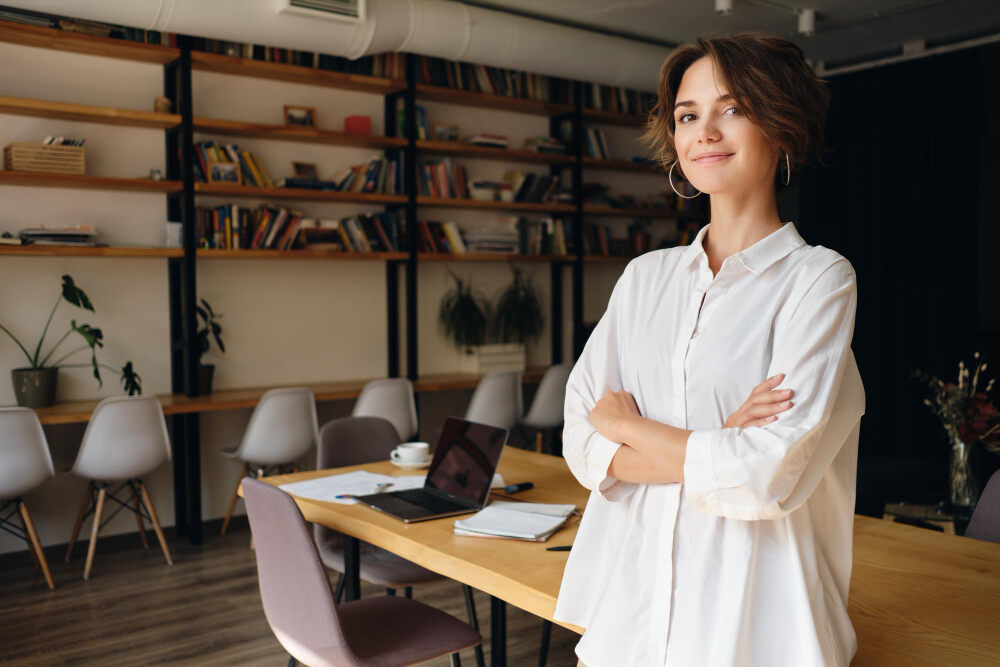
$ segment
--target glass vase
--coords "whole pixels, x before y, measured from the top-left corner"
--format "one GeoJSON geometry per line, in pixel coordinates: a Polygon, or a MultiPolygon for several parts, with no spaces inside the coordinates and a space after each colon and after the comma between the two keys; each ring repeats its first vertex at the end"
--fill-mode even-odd
{"type": "Polygon", "coordinates": [[[976,481],[969,464],[969,455],[971,447],[966,443],[956,438],[952,444],[952,450],[950,468],[950,491],[952,506],[970,508],[975,505],[978,495],[976,481]]]}

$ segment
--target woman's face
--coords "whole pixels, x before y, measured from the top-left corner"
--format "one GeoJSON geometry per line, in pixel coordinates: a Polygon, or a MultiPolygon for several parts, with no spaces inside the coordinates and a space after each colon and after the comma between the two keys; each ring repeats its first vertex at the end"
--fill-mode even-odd
{"type": "Polygon", "coordinates": [[[773,189],[774,170],[777,164],[778,150],[757,127],[746,118],[730,96],[721,76],[717,76],[713,59],[703,56],[691,65],[685,72],[678,90],[674,112],[675,129],[674,141],[683,174],[697,189],[709,194],[748,194],[759,188],[773,189]]]}

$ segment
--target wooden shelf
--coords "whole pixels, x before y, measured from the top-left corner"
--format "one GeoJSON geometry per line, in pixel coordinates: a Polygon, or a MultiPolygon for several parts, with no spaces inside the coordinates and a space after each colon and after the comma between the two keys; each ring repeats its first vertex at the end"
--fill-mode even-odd
{"type": "Polygon", "coordinates": [[[658,165],[639,163],[626,160],[605,159],[583,156],[583,166],[590,169],[595,169],[623,171],[663,175],[658,165]]]}
{"type": "Polygon", "coordinates": [[[416,84],[416,96],[421,99],[465,106],[477,107],[536,115],[551,116],[574,113],[574,106],[552,103],[529,99],[466,91],[424,84],[416,84]]]}
{"type": "Polygon", "coordinates": [[[0,255],[49,256],[96,257],[181,257],[183,253],[183,248],[175,248],[140,246],[75,246],[69,245],[63,246],[41,245],[0,245],[0,255]]]}
{"type": "Polygon", "coordinates": [[[637,257],[634,255],[584,255],[584,261],[588,263],[626,263],[637,257]]]}
{"type": "Polygon", "coordinates": [[[0,171],[0,185],[81,189],[167,193],[179,192],[182,188],[182,184],[176,181],[154,180],[144,178],[134,179],[92,176],[86,175],[70,175],[29,172],[0,171]]]}
{"type": "Polygon", "coordinates": [[[28,25],[15,22],[0,21],[0,41],[30,46],[112,58],[165,65],[179,57],[179,50],[175,48],[96,36],[62,30],[28,25]]]}
{"type": "Polygon", "coordinates": [[[293,199],[338,202],[348,202],[382,204],[405,204],[407,199],[405,195],[368,194],[352,192],[331,191],[302,188],[268,188],[247,186],[223,183],[195,183],[195,194],[234,197],[270,199],[293,199]]]}
{"type": "Polygon", "coordinates": [[[457,198],[440,198],[417,196],[417,202],[418,206],[431,206],[455,208],[503,210],[557,213],[567,215],[572,214],[573,208],[565,204],[557,203],[502,202],[457,198]]]}
{"type": "Polygon", "coordinates": [[[631,208],[618,208],[607,206],[601,206],[585,204],[583,208],[583,215],[588,216],[640,217],[654,218],[677,219],[700,218],[704,216],[696,212],[678,211],[673,209],[631,208]]]}
{"type": "Polygon", "coordinates": [[[491,262],[527,262],[560,263],[573,261],[573,257],[566,255],[552,255],[484,252],[456,254],[450,253],[422,253],[418,253],[418,260],[423,261],[458,261],[491,262]]]}
{"type": "Polygon", "coordinates": [[[486,159],[502,161],[517,161],[550,164],[572,164],[573,156],[562,154],[544,153],[528,150],[496,148],[479,146],[459,142],[443,141],[417,140],[416,145],[418,150],[429,153],[452,155],[480,159],[486,159]]]}
{"type": "Polygon", "coordinates": [[[581,115],[584,122],[640,128],[644,126],[647,122],[647,116],[641,114],[633,115],[601,110],[587,109],[582,109],[581,115]]]}
{"type": "Polygon", "coordinates": [[[51,118],[125,126],[159,129],[163,130],[175,127],[181,123],[180,115],[58,102],[4,96],[0,96],[0,113],[25,116],[51,118]]]}
{"type": "Polygon", "coordinates": [[[192,52],[192,70],[203,71],[266,79],[341,89],[382,94],[397,92],[406,88],[406,81],[325,70],[281,63],[267,62],[218,54],[202,52],[192,52]]]}
{"type": "Polygon", "coordinates": [[[281,125],[272,125],[220,119],[196,117],[193,121],[194,131],[232,136],[252,137],[266,139],[346,146],[366,147],[380,149],[404,148],[407,143],[406,139],[371,135],[359,135],[313,128],[281,125]]]}
{"type": "Polygon", "coordinates": [[[395,260],[405,260],[409,257],[407,252],[351,252],[327,250],[310,250],[306,249],[288,250],[260,249],[219,249],[201,248],[196,251],[199,258],[210,259],[300,259],[382,261],[395,260]]]}
{"type": "MultiPolygon", "coordinates": [[[[368,381],[363,379],[311,384],[289,383],[272,387],[259,387],[217,391],[208,396],[188,397],[182,394],[167,394],[158,396],[166,415],[207,412],[254,407],[266,391],[283,386],[305,386],[312,390],[317,402],[355,399],[368,381]]],[[[87,422],[100,400],[88,400],[62,403],[35,410],[42,424],[49,425],[87,422]]],[[[477,385],[482,376],[468,373],[449,373],[426,376],[414,381],[414,391],[419,392],[428,392],[471,389],[477,385]]],[[[523,381],[531,383],[540,382],[545,368],[528,368],[523,375],[523,381]]]]}

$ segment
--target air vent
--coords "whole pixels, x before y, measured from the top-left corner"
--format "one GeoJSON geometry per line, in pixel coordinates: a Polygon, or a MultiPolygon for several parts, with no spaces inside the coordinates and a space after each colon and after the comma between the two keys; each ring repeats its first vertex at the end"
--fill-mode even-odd
{"type": "Polygon", "coordinates": [[[282,0],[279,11],[283,13],[291,13],[334,20],[356,23],[364,22],[365,15],[365,0],[282,0]]]}

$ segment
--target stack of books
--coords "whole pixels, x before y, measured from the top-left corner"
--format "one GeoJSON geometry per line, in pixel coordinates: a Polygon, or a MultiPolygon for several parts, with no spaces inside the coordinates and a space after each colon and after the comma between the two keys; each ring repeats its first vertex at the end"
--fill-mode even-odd
{"type": "Polygon", "coordinates": [[[518,218],[514,217],[504,223],[467,230],[464,235],[464,239],[467,250],[471,253],[483,252],[518,253],[519,241],[518,218]]]}
{"type": "Polygon", "coordinates": [[[524,149],[537,152],[544,153],[565,154],[567,149],[565,144],[555,138],[546,136],[528,137],[524,143],[524,149]]]}
{"type": "Polygon", "coordinates": [[[505,149],[509,147],[509,138],[503,135],[488,133],[480,133],[466,138],[462,141],[468,144],[486,147],[501,148],[505,149]]]}
{"type": "Polygon", "coordinates": [[[73,227],[49,228],[44,226],[20,230],[18,234],[23,244],[50,245],[70,245],[91,246],[95,245],[97,230],[93,225],[78,225],[73,227]]]}

